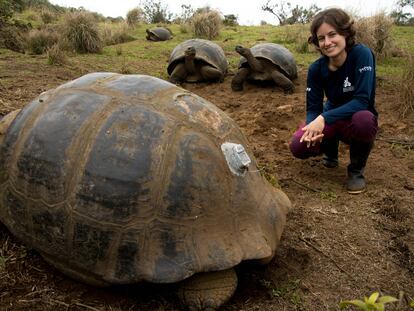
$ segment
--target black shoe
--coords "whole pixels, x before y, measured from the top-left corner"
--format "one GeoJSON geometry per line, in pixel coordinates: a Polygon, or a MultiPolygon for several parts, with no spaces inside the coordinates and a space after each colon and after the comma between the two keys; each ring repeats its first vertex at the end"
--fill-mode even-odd
{"type": "Polygon", "coordinates": [[[363,170],[352,170],[348,169],[347,190],[349,194],[358,194],[363,192],[366,188],[366,183],[365,179],[363,175],[363,170]]]}
{"type": "Polygon", "coordinates": [[[347,185],[347,189],[348,193],[353,194],[358,194],[362,192],[366,189],[366,183],[365,179],[363,175],[367,160],[371,150],[373,146],[373,143],[361,143],[351,142],[350,147],[350,163],[347,168],[348,174],[347,185]]]}
{"type": "Polygon", "coordinates": [[[334,168],[338,167],[338,150],[339,140],[335,139],[331,139],[329,140],[323,140],[321,146],[321,148],[324,154],[323,159],[323,165],[328,168],[334,168]]]}
{"type": "Polygon", "coordinates": [[[328,168],[337,168],[338,166],[338,158],[328,157],[330,156],[324,155],[323,158],[323,165],[328,168]]]}

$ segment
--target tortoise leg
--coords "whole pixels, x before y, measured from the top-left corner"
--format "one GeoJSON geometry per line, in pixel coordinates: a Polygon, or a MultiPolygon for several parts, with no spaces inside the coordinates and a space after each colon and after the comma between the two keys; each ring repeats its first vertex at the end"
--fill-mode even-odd
{"type": "Polygon", "coordinates": [[[197,311],[201,310],[206,311],[213,311],[219,309],[219,307],[230,299],[236,290],[237,284],[237,275],[233,268],[228,270],[209,272],[197,274],[182,282],[178,290],[178,295],[183,305],[187,307],[191,311],[197,311]]]}
{"type": "Polygon", "coordinates": [[[169,82],[176,84],[180,84],[184,82],[185,82],[187,75],[187,71],[184,63],[180,63],[176,65],[169,78],[169,82]]]}
{"type": "Polygon", "coordinates": [[[281,87],[287,95],[293,93],[294,89],[294,85],[290,79],[289,79],[284,75],[278,71],[276,70],[274,70],[271,74],[272,78],[276,84],[276,85],[281,87]]]}
{"type": "Polygon", "coordinates": [[[233,91],[242,91],[243,89],[243,84],[244,82],[247,78],[250,73],[251,70],[248,68],[240,68],[232,80],[231,85],[233,91]]]}
{"type": "Polygon", "coordinates": [[[217,81],[223,82],[224,78],[224,77],[223,73],[219,70],[213,67],[207,65],[200,67],[200,72],[203,79],[203,80],[208,81],[217,81]]]}
{"type": "Polygon", "coordinates": [[[6,134],[7,130],[12,122],[20,111],[22,110],[20,109],[16,110],[15,110],[2,117],[0,121],[0,143],[2,143],[4,139],[4,135],[6,134]]]}

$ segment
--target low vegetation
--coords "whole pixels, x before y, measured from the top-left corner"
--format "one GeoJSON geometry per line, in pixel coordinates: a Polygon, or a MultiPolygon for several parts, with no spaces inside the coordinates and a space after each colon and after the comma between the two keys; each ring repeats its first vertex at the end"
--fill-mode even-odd
{"type": "Polygon", "coordinates": [[[359,300],[357,299],[353,300],[343,301],[340,303],[340,308],[343,309],[349,306],[354,306],[363,311],[384,311],[387,304],[394,303],[398,301],[399,300],[391,296],[380,296],[378,292],[375,292],[370,295],[370,297],[364,297],[364,300],[359,300]]]}

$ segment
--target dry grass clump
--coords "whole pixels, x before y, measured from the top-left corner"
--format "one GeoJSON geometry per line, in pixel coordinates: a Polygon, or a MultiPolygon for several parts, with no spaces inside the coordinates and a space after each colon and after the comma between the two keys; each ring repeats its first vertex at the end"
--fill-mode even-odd
{"type": "Polygon", "coordinates": [[[110,45],[118,44],[135,40],[135,38],[128,34],[128,27],[127,23],[122,23],[112,24],[106,23],[101,26],[100,30],[102,40],[105,46],[110,45]]]}
{"type": "Polygon", "coordinates": [[[360,19],[355,22],[356,32],[357,30],[356,41],[362,43],[370,47],[376,56],[376,58],[380,60],[390,55],[393,45],[391,34],[391,30],[393,25],[392,19],[383,12],[372,16],[360,19]]]}
{"type": "Polygon", "coordinates": [[[223,20],[221,15],[218,11],[212,10],[208,10],[210,11],[202,12],[198,13],[193,16],[190,21],[194,35],[197,37],[206,38],[210,40],[215,38],[218,36],[223,25],[223,20]]]}
{"type": "Polygon", "coordinates": [[[408,113],[414,112],[414,87],[413,89],[414,81],[414,55],[408,53],[408,59],[407,65],[404,70],[401,83],[402,88],[401,93],[401,113],[404,118],[408,113]]]}
{"type": "Polygon", "coordinates": [[[98,53],[102,50],[103,44],[100,34],[97,22],[93,15],[87,12],[76,12],[66,14],[64,22],[64,36],[71,45],[74,50],[79,53],[98,53]]]}
{"type": "Polygon", "coordinates": [[[66,55],[64,51],[59,45],[58,43],[55,44],[47,49],[46,53],[48,62],[48,64],[53,65],[62,65],[66,63],[67,61],[66,55]]]}
{"type": "Polygon", "coordinates": [[[48,29],[43,29],[39,30],[37,29],[33,29],[29,31],[26,37],[26,43],[27,49],[30,54],[43,54],[50,47],[57,43],[59,39],[59,35],[55,31],[48,29]]]}

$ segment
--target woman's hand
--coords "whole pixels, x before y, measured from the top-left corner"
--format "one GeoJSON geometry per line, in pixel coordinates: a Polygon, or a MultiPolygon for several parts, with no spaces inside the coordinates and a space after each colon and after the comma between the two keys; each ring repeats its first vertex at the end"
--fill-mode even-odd
{"type": "Polygon", "coordinates": [[[300,140],[301,143],[306,142],[308,149],[311,145],[315,146],[317,142],[322,142],[322,141],[324,134],[322,134],[325,124],[324,116],[320,115],[317,118],[301,129],[305,131],[300,140]]]}

